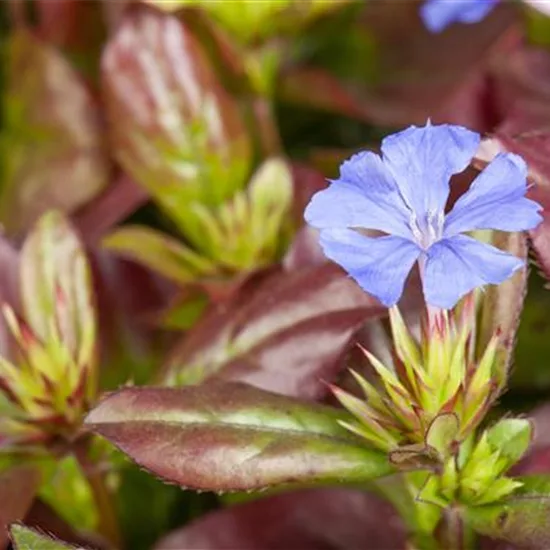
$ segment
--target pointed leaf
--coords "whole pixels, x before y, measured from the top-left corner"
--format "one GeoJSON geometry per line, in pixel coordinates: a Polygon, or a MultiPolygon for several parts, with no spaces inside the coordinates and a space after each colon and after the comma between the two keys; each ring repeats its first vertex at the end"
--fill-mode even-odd
{"type": "Polygon", "coordinates": [[[282,549],[319,550],[324,549],[339,550],[396,549],[405,547],[405,532],[403,524],[393,508],[386,502],[366,492],[337,488],[304,490],[258,499],[208,514],[190,524],[167,535],[155,545],[154,550],[216,550],[233,548],[241,550],[282,549]]]}
{"type": "Polygon", "coordinates": [[[14,546],[14,550],[85,550],[82,548],[77,549],[77,548],[52,538],[39,532],[21,525],[16,524],[11,526],[10,533],[14,546]]]}
{"type": "MultiPolygon", "coordinates": [[[[500,334],[501,347],[496,367],[497,373],[502,376],[506,375],[510,365],[520,319],[527,288],[528,269],[520,269],[513,276],[500,285],[492,285],[480,295],[480,306],[481,314],[478,341],[478,352],[480,357],[497,330],[500,334]]],[[[524,233],[506,233],[495,231],[484,232],[486,241],[497,248],[521,258],[527,263],[527,240],[524,233]]]]}
{"type": "Polygon", "coordinates": [[[22,520],[30,508],[37,492],[41,481],[41,477],[39,471],[35,468],[29,465],[23,465],[19,466],[12,466],[0,473],[0,548],[4,547],[7,541],[7,529],[10,523],[22,520]]]}
{"type": "Polygon", "coordinates": [[[512,544],[523,547],[538,548],[550,548],[550,523],[548,519],[550,515],[550,478],[545,476],[525,476],[514,479],[524,484],[501,504],[469,508],[466,512],[467,518],[472,527],[479,533],[495,538],[502,539],[512,544]]]}
{"type": "Polygon", "coordinates": [[[199,382],[212,377],[245,381],[262,388],[302,397],[311,398],[326,394],[327,387],[321,380],[330,381],[341,367],[340,359],[356,329],[369,317],[382,315],[385,311],[377,301],[362,291],[337,266],[325,264],[289,273],[279,273],[267,278],[255,288],[244,287],[233,301],[212,309],[176,347],[167,362],[162,378],[163,384],[182,385],[199,382]]]}
{"type": "Polygon", "coordinates": [[[202,47],[185,24],[175,17],[144,6],[139,6],[128,12],[105,51],[102,65],[104,93],[115,157],[138,184],[142,184],[182,228],[186,227],[186,212],[189,202],[195,200],[208,204],[219,204],[245,185],[250,165],[251,147],[236,103],[221,86],[202,47]]]}
{"type": "Polygon", "coordinates": [[[307,403],[263,391],[238,383],[211,383],[205,385],[181,389],[159,388],[127,388],[110,395],[89,414],[86,423],[92,430],[108,439],[140,465],[165,480],[190,488],[219,491],[256,489],[293,482],[303,483],[362,482],[390,473],[391,468],[383,453],[371,449],[338,425],[338,419],[349,418],[346,414],[330,407],[307,403]]]}
{"type": "Polygon", "coordinates": [[[509,461],[510,465],[515,464],[526,452],[531,442],[533,435],[533,428],[532,424],[529,420],[516,418],[507,418],[500,421],[489,429],[487,432],[488,441],[494,449],[498,449],[501,454],[509,461]]]}
{"type": "Polygon", "coordinates": [[[204,276],[216,273],[217,266],[175,239],[156,230],[145,227],[127,225],[113,232],[103,239],[103,245],[107,248],[117,252],[123,256],[138,262],[163,275],[169,279],[180,284],[186,284],[204,276]]]}
{"type": "Polygon", "coordinates": [[[21,292],[26,321],[39,338],[46,341],[52,338],[52,334],[58,334],[63,343],[81,365],[90,366],[93,357],[96,334],[96,323],[92,289],[91,274],[83,247],[73,229],[61,213],[52,210],[42,216],[25,242],[21,255],[21,292]]]}
{"type": "Polygon", "coordinates": [[[75,213],[73,220],[86,243],[95,243],[109,230],[148,202],[149,196],[147,192],[127,176],[122,174],[98,196],[75,213]]]}
{"type": "Polygon", "coordinates": [[[431,447],[437,450],[444,458],[453,452],[456,445],[460,430],[459,419],[455,413],[441,414],[434,418],[426,433],[426,444],[431,447]]]}
{"type": "Polygon", "coordinates": [[[110,168],[104,147],[102,131],[97,108],[90,93],[74,70],[60,54],[27,31],[18,31],[10,38],[7,71],[7,88],[4,100],[4,116],[1,154],[3,167],[0,200],[0,215],[3,224],[11,234],[23,232],[47,209],[57,208],[70,213],[93,198],[107,185],[110,168]]]}

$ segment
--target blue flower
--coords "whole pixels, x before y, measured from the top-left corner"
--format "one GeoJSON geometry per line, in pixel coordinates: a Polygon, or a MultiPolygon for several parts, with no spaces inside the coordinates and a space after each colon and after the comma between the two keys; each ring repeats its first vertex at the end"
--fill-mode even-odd
{"type": "Polygon", "coordinates": [[[421,18],[428,29],[433,32],[440,32],[451,24],[456,22],[467,23],[475,23],[480,21],[491,11],[499,0],[426,0],[421,8],[421,18]]]}
{"type": "Polygon", "coordinates": [[[320,230],[320,242],[326,256],[342,266],[363,289],[375,296],[386,306],[394,305],[401,296],[406,278],[417,260],[420,265],[425,299],[428,304],[446,309],[454,306],[460,298],[475,288],[488,284],[500,284],[523,266],[522,260],[461,233],[479,229],[493,229],[505,231],[520,231],[536,227],[541,221],[541,205],[525,197],[527,168],[525,162],[517,155],[501,153],[478,175],[467,192],[459,198],[450,212],[445,214],[451,176],[462,171],[468,166],[478,147],[481,136],[460,126],[448,125],[428,125],[424,127],[412,127],[383,139],[382,156],[369,152],[358,153],[342,164],[339,178],[333,181],[328,188],[315,194],[306,209],[305,218],[310,225],[320,230]],[[367,237],[361,229],[376,230],[386,235],[378,237],[367,237]]]}

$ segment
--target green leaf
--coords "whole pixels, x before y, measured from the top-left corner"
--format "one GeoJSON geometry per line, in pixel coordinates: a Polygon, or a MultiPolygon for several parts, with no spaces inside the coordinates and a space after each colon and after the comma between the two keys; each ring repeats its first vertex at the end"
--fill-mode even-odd
{"type": "Polygon", "coordinates": [[[208,12],[211,17],[218,22],[236,39],[245,44],[263,41],[270,37],[296,33],[303,29],[304,25],[315,18],[325,13],[340,8],[351,0],[301,0],[298,4],[292,0],[264,0],[260,1],[242,0],[233,0],[229,3],[225,2],[214,2],[207,0],[147,0],[147,2],[167,11],[176,11],[185,6],[199,6],[208,12]]]}
{"type": "Polygon", "coordinates": [[[142,264],[172,280],[180,284],[186,284],[204,276],[216,274],[217,266],[173,238],[153,229],[139,226],[125,226],[116,230],[103,239],[103,245],[107,248],[142,264]]]}
{"type": "Polygon", "coordinates": [[[61,518],[76,528],[91,531],[98,527],[98,518],[97,511],[90,485],[77,461],[73,455],[68,455],[55,463],[55,470],[43,485],[40,491],[40,498],[47,503],[58,513],[61,518]]]}
{"type": "Polygon", "coordinates": [[[236,193],[231,199],[214,208],[208,208],[202,204],[196,203],[189,206],[186,218],[186,235],[196,248],[218,265],[237,272],[256,269],[273,263],[281,254],[283,247],[285,223],[292,202],[293,188],[293,179],[286,162],[277,158],[270,158],[262,164],[252,178],[247,189],[236,193]]]}
{"type": "Polygon", "coordinates": [[[96,338],[96,322],[92,289],[91,275],[84,248],[69,222],[59,211],[49,211],[41,217],[24,243],[20,262],[21,278],[21,294],[26,321],[37,336],[45,342],[60,340],[77,362],[89,367],[92,362],[96,338]]]}
{"type": "Polygon", "coordinates": [[[476,506],[465,510],[467,520],[477,532],[494,538],[501,539],[515,545],[538,548],[550,548],[550,523],[548,519],[550,515],[550,476],[526,476],[513,479],[523,484],[513,495],[498,505],[476,506]]]}
{"type": "Polygon", "coordinates": [[[443,458],[453,452],[453,445],[456,441],[459,434],[460,427],[457,415],[453,413],[439,414],[432,422],[429,427],[426,434],[426,444],[439,452],[443,458]]]}
{"type": "Polygon", "coordinates": [[[196,201],[209,206],[221,204],[245,186],[251,164],[251,144],[237,104],[221,85],[202,46],[184,22],[175,17],[144,6],[138,6],[126,15],[104,52],[102,65],[103,89],[115,157],[136,182],[145,187],[185,233],[189,205],[196,201]]]}
{"type": "Polygon", "coordinates": [[[15,524],[10,527],[10,534],[15,550],[85,550],[81,547],[75,547],[44,535],[34,530],[19,524],[15,524]]]}
{"type": "Polygon", "coordinates": [[[287,483],[326,484],[341,482],[361,483],[390,473],[392,469],[384,454],[370,448],[338,424],[339,420],[349,419],[349,415],[339,410],[270,393],[239,383],[211,383],[205,385],[180,389],[160,388],[126,388],[110,395],[89,414],[86,423],[92,430],[107,438],[141,466],[162,478],[185,487],[213,491],[252,490],[287,483]]]}
{"type": "Polygon", "coordinates": [[[73,212],[93,198],[107,185],[111,168],[105,149],[104,136],[97,106],[85,83],[60,53],[28,31],[18,30],[9,37],[6,70],[6,92],[3,97],[3,124],[0,142],[1,148],[0,217],[3,227],[10,233],[24,233],[45,210],[56,208],[66,212],[73,212]]]}
{"type": "Polygon", "coordinates": [[[510,465],[515,464],[526,452],[531,442],[533,435],[533,428],[530,420],[515,418],[508,418],[500,421],[487,431],[487,436],[489,444],[496,449],[508,460],[510,465]]]}

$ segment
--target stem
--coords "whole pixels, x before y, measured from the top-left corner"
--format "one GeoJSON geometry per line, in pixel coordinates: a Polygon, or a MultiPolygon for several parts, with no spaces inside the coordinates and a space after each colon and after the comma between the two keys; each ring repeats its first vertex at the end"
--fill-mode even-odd
{"type": "Polygon", "coordinates": [[[89,456],[89,440],[83,444],[77,445],[74,450],[74,455],[80,466],[82,471],[88,482],[94,498],[99,519],[99,524],[98,529],[100,534],[111,543],[116,548],[122,548],[122,539],[119,527],[117,515],[113,501],[113,497],[107,487],[104,474],[99,467],[89,456]]]}
{"type": "Polygon", "coordinates": [[[258,134],[257,138],[261,149],[262,157],[266,158],[270,156],[277,156],[281,154],[282,147],[279,133],[273,112],[273,106],[270,98],[263,96],[256,96],[252,101],[252,109],[258,134]]]}
{"type": "Polygon", "coordinates": [[[474,533],[462,519],[460,508],[453,506],[445,511],[441,527],[439,531],[440,547],[446,550],[469,550],[475,547],[475,537],[474,533]]]}
{"type": "Polygon", "coordinates": [[[456,508],[452,507],[446,511],[444,519],[446,527],[446,536],[447,548],[450,550],[464,550],[464,534],[463,523],[459,512],[456,508]]]}

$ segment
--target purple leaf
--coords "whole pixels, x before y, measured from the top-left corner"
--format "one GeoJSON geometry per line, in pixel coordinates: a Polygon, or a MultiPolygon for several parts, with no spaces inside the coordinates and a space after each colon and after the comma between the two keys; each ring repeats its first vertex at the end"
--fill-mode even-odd
{"type": "Polygon", "coordinates": [[[328,263],[289,273],[276,274],[264,280],[255,288],[244,287],[232,302],[214,306],[172,352],[165,366],[163,381],[171,385],[186,385],[212,378],[239,380],[280,393],[311,399],[318,398],[327,392],[323,382],[332,380],[341,367],[340,360],[355,330],[368,318],[382,315],[385,310],[376,300],[365,293],[338,268],[328,263]]]}
{"type": "Polygon", "coordinates": [[[91,243],[96,242],[109,230],[134,212],[149,200],[149,195],[144,189],[133,182],[128,176],[122,174],[117,178],[101,194],[78,210],[74,215],[73,221],[85,241],[91,243]]]}
{"type": "Polygon", "coordinates": [[[161,351],[166,344],[155,325],[155,317],[162,308],[166,307],[174,293],[174,288],[162,279],[137,264],[118,258],[107,252],[100,250],[89,250],[94,279],[95,293],[97,299],[98,323],[100,346],[100,363],[102,371],[103,387],[113,388],[130,380],[143,382],[150,379],[152,367],[158,364],[161,351]]]}
{"type": "Polygon", "coordinates": [[[231,549],[248,550],[280,550],[284,548],[306,550],[374,550],[405,547],[404,527],[392,507],[380,499],[363,492],[344,489],[314,489],[293,492],[259,499],[206,515],[192,523],[169,534],[156,544],[154,550],[227,550],[231,549]]]}
{"type": "Polygon", "coordinates": [[[331,407],[308,403],[263,391],[244,384],[231,383],[212,383],[182,389],[160,388],[125,388],[110,395],[90,413],[85,421],[89,428],[109,440],[141,466],[165,480],[188,488],[218,491],[258,489],[292,482],[309,483],[363,482],[391,473],[391,468],[384,454],[370,448],[338,424],[339,419],[347,418],[347,413],[331,407]]]}

